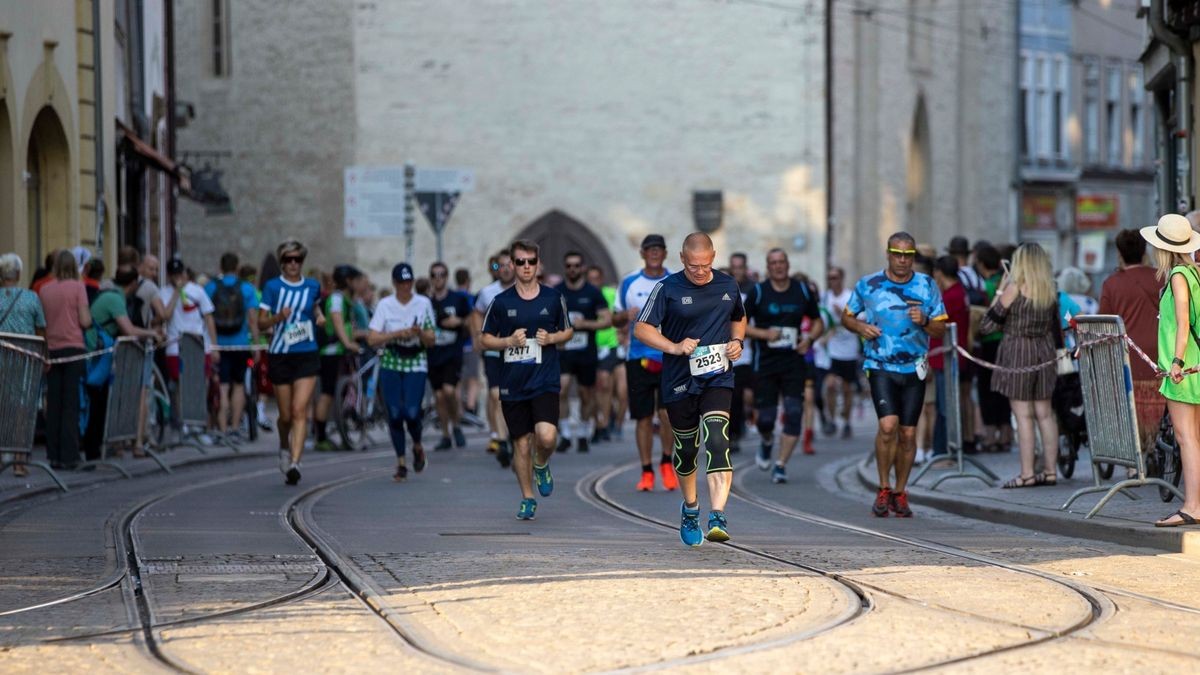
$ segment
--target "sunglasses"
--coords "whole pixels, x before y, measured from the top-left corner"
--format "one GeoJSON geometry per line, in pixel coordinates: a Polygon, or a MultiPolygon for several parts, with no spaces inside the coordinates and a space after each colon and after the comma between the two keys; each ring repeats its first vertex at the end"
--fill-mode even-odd
{"type": "Polygon", "coordinates": [[[445,272],[436,272],[431,274],[432,279],[433,278],[445,278],[449,275],[445,272]]]}
{"type": "Polygon", "coordinates": [[[536,266],[538,263],[538,257],[534,256],[535,257],[523,258],[513,258],[513,264],[518,267],[525,266],[536,266]]]}
{"type": "Polygon", "coordinates": [[[582,268],[583,267],[582,263],[565,263],[564,267],[570,269],[578,268],[582,268]]]}
{"type": "Polygon", "coordinates": [[[304,258],[299,256],[285,256],[280,259],[280,263],[284,265],[289,264],[300,264],[304,262],[304,258]]]}
{"type": "Polygon", "coordinates": [[[913,249],[904,249],[888,248],[888,253],[901,257],[916,257],[917,251],[913,249]]]}

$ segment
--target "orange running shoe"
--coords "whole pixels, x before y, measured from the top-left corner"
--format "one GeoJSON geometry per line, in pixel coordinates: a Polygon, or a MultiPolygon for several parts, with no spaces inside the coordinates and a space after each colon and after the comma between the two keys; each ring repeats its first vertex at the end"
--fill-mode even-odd
{"type": "Polygon", "coordinates": [[[641,491],[652,492],[654,488],[654,475],[652,471],[643,472],[640,480],[637,485],[636,490],[641,491]]]}
{"type": "Polygon", "coordinates": [[[496,454],[500,446],[500,442],[497,439],[493,438],[489,441],[487,448],[487,452],[491,454],[496,454]]]}
{"type": "Polygon", "coordinates": [[[679,485],[677,477],[671,463],[660,463],[660,470],[662,483],[665,490],[672,491],[678,489],[679,485]]]}

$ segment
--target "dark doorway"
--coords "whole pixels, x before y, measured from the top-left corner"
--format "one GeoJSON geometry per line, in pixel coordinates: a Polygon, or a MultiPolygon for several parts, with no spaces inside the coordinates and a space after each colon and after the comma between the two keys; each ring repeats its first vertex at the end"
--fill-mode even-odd
{"type": "Polygon", "coordinates": [[[553,210],[544,214],[525,227],[517,237],[519,239],[530,239],[539,244],[543,269],[546,275],[563,275],[562,261],[565,254],[570,251],[577,251],[583,254],[587,265],[598,265],[604,272],[606,284],[614,285],[619,283],[615,267],[605,245],[587,226],[559,210],[553,210]]]}

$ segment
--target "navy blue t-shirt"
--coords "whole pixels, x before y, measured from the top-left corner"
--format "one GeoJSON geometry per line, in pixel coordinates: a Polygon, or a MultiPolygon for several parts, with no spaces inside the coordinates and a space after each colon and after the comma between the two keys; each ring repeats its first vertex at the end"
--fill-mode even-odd
{"type": "MultiPolygon", "coordinates": [[[[589,283],[584,283],[582,287],[576,290],[569,289],[565,281],[554,288],[562,294],[573,326],[578,319],[593,321],[597,319],[599,310],[607,309],[607,302],[599,289],[589,283]]],[[[577,329],[572,339],[561,346],[561,350],[568,353],[572,356],[581,355],[586,358],[595,359],[597,354],[595,331],[582,331],[577,329]]]]}
{"type": "Polygon", "coordinates": [[[759,329],[781,328],[784,335],[776,342],[756,339],[754,353],[755,372],[779,373],[789,368],[802,368],[804,358],[795,348],[800,338],[800,329],[805,317],[815,320],[821,317],[817,298],[808,285],[794,280],[789,280],[789,287],[781,292],[775,290],[770,281],[758,283],[748,291],[744,309],[749,320],[753,320],[759,329]]]}
{"type": "MultiPolygon", "coordinates": [[[[496,296],[485,315],[481,332],[504,339],[520,328],[525,328],[527,343],[535,343],[537,329],[544,329],[550,333],[562,331],[571,325],[562,294],[549,286],[539,285],[539,295],[531,300],[521,299],[515,285],[496,296]]],[[[501,353],[500,399],[507,401],[517,401],[530,399],[545,393],[558,393],[560,389],[560,372],[557,347],[547,346],[541,349],[541,363],[511,361],[521,348],[508,348],[501,353]]]]}
{"type": "MultiPolygon", "coordinates": [[[[733,277],[720,271],[713,271],[713,280],[702,286],[694,285],[682,271],[671,275],[656,285],[637,320],[658,327],[663,336],[675,343],[688,338],[698,339],[700,347],[727,344],[731,339],[731,323],[741,320],[745,315],[739,287],[733,277]]],[[[662,403],[669,403],[714,387],[733,387],[733,371],[730,366],[723,371],[692,377],[688,357],[664,354],[661,387],[662,403]]]]}
{"type": "Polygon", "coordinates": [[[466,296],[452,289],[443,299],[430,297],[435,317],[435,345],[428,350],[429,365],[442,365],[454,359],[462,359],[463,347],[467,338],[467,320],[471,311],[471,307],[466,296]],[[465,321],[457,328],[442,328],[442,321],[451,317],[459,317],[465,321]]]}

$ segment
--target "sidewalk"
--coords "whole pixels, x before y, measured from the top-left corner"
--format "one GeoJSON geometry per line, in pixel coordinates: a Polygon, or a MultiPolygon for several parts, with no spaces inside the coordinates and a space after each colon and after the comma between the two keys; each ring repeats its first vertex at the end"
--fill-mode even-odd
{"type": "MultiPolygon", "coordinates": [[[[1152,523],[1182,506],[1178,498],[1169,503],[1161,502],[1157,487],[1149,486],[1129,490],[1140,499],[1132,500],[1121,494],[1114,496],[1098,514],[1089,520],[1083,518],[1103,496],[1104,492],[1085,495],[1076,500],[1067,511],[1058,510],[1076,490],[1093,485],[1092,467],[1085,451],[1082,455],[1071,480],[1059,476],[1058,485],[1002,490],[999,485],[1019,473],[1019,456],[1015,449],[1010,453],[980,454],[972,456],[1001,478],[991,486],[975,479],[957,478],[942,482],[936,491],[929,489],[941,476],[957,471],[932,469],[916,484],[909,487],[910,502],[963,516],[1057,534],[1095,539],[1126,545],[1146,547],[1200,556],[1200,528],[1155,528],[1152,523]]],[[[873,491],[877,489],[878,477],[875,465],[864,460],[855,462],[844,470],[853,472],[863,486],[873,491]]],[[[1111,480],[1101,482],[1106,485],[1123,479],[1126,469],[1117,466],[1111,480]]],[[[968,463],[966,472],[973,472],[968,463]]],[[[914,468],[914,477],[920,468],[914,468]]]]}

